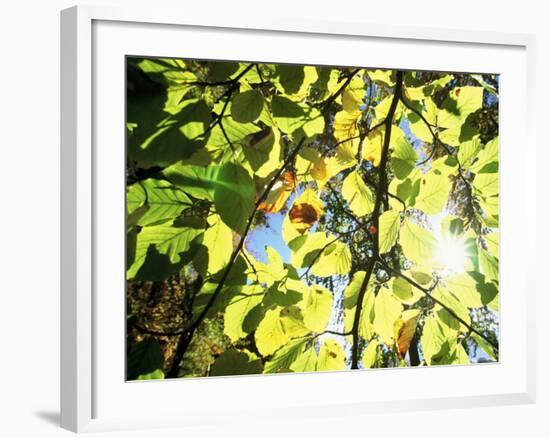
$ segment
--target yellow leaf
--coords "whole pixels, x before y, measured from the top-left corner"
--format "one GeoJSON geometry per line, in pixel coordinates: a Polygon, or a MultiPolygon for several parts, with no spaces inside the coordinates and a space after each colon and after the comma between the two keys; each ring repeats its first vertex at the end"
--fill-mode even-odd
{"type": "MultiPolygon", "coordinates": [[[[352,279],[344,291],[344,328],[347,333],[352,329],[354,320],[359,291],[365,277],[365,271],[358,271],[353,274],[352,279]]],[[[359,324],[359,335],[366,339],[372,338],[373,334],[374,311],[375,297],[373,287],[373,280],[371,278],[367,287],[363,300],[359,324]]]]}
{"type": "Polygon", "coordinates": [[[393,87],[394,81],[392,78],[392,70],[373,70],[367,72],[371,80],[376,83],[388,87],[393,87]]]}
{"type": "Polygon", "coordinates": [[[375,299],[374,310],[375,315],[374,324],[375,331],[376,331],[384,343],[391,346],[393,343],[394,329],[394,324],[401,315],[403,308],[402,304],[395,298],[391,292],[386,289],[380,289],[375,299]]]}
{"type": "Polygon", "coordinates": [[[312,148],[303,148],[296,159],[296,164],[297,176],[305,181],[316,181],[319,189],[322,189],[329,178],[327,170],[327,166],[325,161],[321,156],[318,151],[312,148]]]}
{"type": "Polygon", "coordinates": [[[380,164],[381,156],[383,148],[384,136],[384,130],[380,128],[371,131],[365,139],[365,143],[363,147],[363,158],[370,161],[376,167],[380,164]]]}
{"type": "Polygon", "coordinates": [[[366,185],[357,171],[353,171],[347,176],[342,185],[342,194],[348,203],[353,213],[360,217],[371,213],[374,207],[374,199],[371,190],[366,185]]]}
{"type": "Polygon", "coordinates": [[[306,327],[315,332],[320,333],[325,329],[329,321],[332,310],[332,295],[329,290],[319,285],[314,285],[308,289],[299,305],[302,308],[303,320],[306,327]]]}
{"type": "Polygon", "coordinates": [[[363,357],[362,361],[363,367],[368,368],[375,368],[378,357],[378,347],[380,344],[375,338],[369,342],[363,353],[363,357]]]}
{"type": "Polygon", "coordinates": [[[323,345],[320,350],[319,355],[317,369],[319,371],[327,371],[342,370],[346,368],[345,357],[345,353],[341,345],[335,341],[331,339],[326,339],[323,345]]]}
{"type": "Polygon", "coordinates": [[[429,263],[433,258],[437,248],[437,241],[432,232],[413,223],[409,220],[405,220],[401,229],[400,236],[400,242],[405,256],[411,261],[417,264],[429,263]]]}
{"type": "Polygon", "coordinates": [[[333,134],[338,143],[349,145],[354,151],[358,151],[359,139],[359,130],[358,123],[361,116],[361,111],[348,112],[348,111],[343,110],[337,113],[336,113],[333,126],[333,134]]]}
{"type": "Polygon", "coordinates": [[[451,186],[448,176],[442,173],[438,174],[432,170],[423,177],[421,181],[420,190],[415,202],[415,207],[421,210],[428,215],[435,215],[441,212],[447,203],[451,186]]]}
{"type": "MultiPolygon", "coordinates": [[[[416,302],[425,295],[417,289],[412,287],[407,281],[400,277],[397,277],[392,279],[389,285],[394,294],[402,303],[410,305],[416,302]]],[[[407,275],[407,272],[404,274],[407,275]]]]}
{"type": "Polygon", "coordinates": [[[286,344],[290,339],[283,328],[280,316],[281,307],[276,307],[278,308],[268,310],[256,330],[255,335],[256,345],[260,353],[264,356],[270,355],[282,346],[286,344]]]}
{"type": "Polygon", "coordinates": [[[360,110],[365,94],[365,84],[363,80],[360,75],[355,75],[344,91],[342,95],[342,105],[344,110],[351,113],[354,113],[360,110]]]}
{"type": "Polygon", "coordinates": [[[305,336],[311,332],[304,324],[304,319],[301,310],[296,306],[290,306],[282,309],[280,313],[281,323],[284,331],[290,338],[301,337],[305,336]]]}
{"type": "Polygon", "coordinates": [[[381,215],[379,219],[379,253],[383,254],[391,250],[396,242],[400,226],[400,216],[399,212],[392,210],[388,210],[381,215]]]}
{"type": "Polygon", "coordinates": [[[346,243],[336,241],[328,246],[322,253],[322,254],[313,266],[311,272],[315,275],[321,277],[328,277],[335,274],[340,275],[344,275],[349,273],[351,266],[351,253],[346,243]]]}

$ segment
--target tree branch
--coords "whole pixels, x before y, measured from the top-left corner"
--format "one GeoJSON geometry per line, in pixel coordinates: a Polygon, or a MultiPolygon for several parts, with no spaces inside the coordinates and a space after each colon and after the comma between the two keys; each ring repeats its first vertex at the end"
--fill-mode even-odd
{"type": "Polygon", "coordinates": [[[431,293],[433,289],[437,286],[437,281],[431,288],[426,288],[422,286],[410,278],[398,271],[392,268],[387,264],[379,257],[377,261],[387,270],[402,278],[410,284],[422,292],[434,302],[441,306],[443,308],[452,316],[458,321],[462,324],[471,332],[475,333],[491,345],[495,350],[498,355],[498,344],[494,344],[492,340],[476,329],[455,313],[454,311],[441,301],[433,296],[431,293]]]}
{"type": "MultiPolygon", "coordinates": [[[[379,219],[382,203],[384,196],[387,191],[386,184],[386,165],[388,160],[389,150],[393,120],[399,99],[401,95],[403,76],[403,71],[397,71],[394,95],[387,115],[384,121],[385,128],[383,148],[381,159],[379,166],[379,177],[374,209],[372,215],[372,221],[377,230],[379,229],[379,219]]],[[[353,340],[351,358],[351,369],[358,369],[359,345],[359,326],[363,304],[363,300],[371,277],[374,269],[375,263],[379,255],[379,232],[373,235],[373,256],[368,263],[365,276],[358,294],[352,329],[352,336],[353,340]]]]}
{"type": "Polygon", "coordinates": [[[210,132],[215,126],[219,124],[225,137],[233,151],[235,152],[232,144],[224,130],[222,124],[222,120],[224,116],[231,98],[232,94],[235,90],[238,84],[240,79],[257,64],[250,64],[236,77],[230,81],[226,81],[214,83],[204,83],[205,85],[210,86],[214,84],[217,85],[231,85],[220,98],[227,98],[220,113],[202,134],[203,136],[210,132]]]}
{"type": "Polygon", "coordinates": [[[336,92],[324,101],[321,104],[321,111],[324,112],[330,105],[344,90],[347,86],[351,82],[353,78],[361,69],[359,68],[353,71],[346,79],[336,92]]]}
{"type": "Polygon", "coordinates": [[[248,233],[251,227],[258,207],[264,202],[272,188],[279,179],[283,172],[290,162],[294,160],[305,140],[304,136],[290,153],[283,164],[279,169],[265,188],[262,194],[256,202],[254,210],[248,219],[246,226],[236,248],[235,248],[215,290],[204,308],[195,321],[182,333],[182,337],[179,341],[171,368],[167,375],[168,378],[178,377],[179,367],[185,353],[190,344],[196,330],[202,322],[208,313],[222,289],[236,260],[239,253],[242,249],[248,233]]]}

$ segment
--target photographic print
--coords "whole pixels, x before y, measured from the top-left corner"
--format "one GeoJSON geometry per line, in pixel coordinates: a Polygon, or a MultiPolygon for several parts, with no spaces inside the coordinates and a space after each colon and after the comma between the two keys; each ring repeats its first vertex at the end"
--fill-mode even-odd
{"type": "Polygon", "coordinates": [[[136,380],[355,370],[490,363],[499,361],[499,79],[498,74],[396,70],[379,67],[322,66],[164,58],[127,57],[126,62],[126,268],[127,380],[136,380]]]}

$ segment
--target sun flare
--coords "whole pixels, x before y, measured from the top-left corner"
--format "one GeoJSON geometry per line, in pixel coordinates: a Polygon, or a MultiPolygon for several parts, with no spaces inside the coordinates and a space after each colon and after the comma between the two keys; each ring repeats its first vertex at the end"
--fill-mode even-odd
{"type": "Polygon", "coordinates": [[[437,259],[441,264],[445,272],[449,274],[461,272],[465,270],[465,265],[467,256],[466,254],[466,250],[463,240],[452,237],[444,237],[438,242],[437,259]]]}

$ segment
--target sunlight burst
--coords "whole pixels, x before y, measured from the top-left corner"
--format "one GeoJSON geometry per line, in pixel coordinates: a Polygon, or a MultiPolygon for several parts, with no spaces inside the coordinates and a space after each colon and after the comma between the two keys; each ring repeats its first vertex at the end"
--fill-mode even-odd
{"type": "Polygon", "coordinates": [[[464,271],[467,256],[465,246],[463,241],[449,236],[441,239],[438,244],[437,257],[438,261],[444,266],[444,270],[447,274],[460,272],[464,271]]]}

